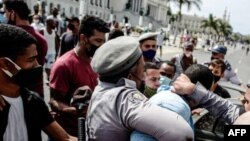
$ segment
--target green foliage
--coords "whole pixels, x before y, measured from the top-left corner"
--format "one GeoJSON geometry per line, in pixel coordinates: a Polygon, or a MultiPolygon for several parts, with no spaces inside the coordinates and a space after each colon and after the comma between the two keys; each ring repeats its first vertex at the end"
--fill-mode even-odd
{"type": "Polygon", "coordinates": [[[193,6],[194,6],[200,10],[200,6],[202,3],[202,1],[200,0],[169,0],[167,1],[172,2],[176,4],[176,5],[179,9],[179,11],[177,15],[178,15],[178,21],[181,21],[182,15],[182,10],[183,6],[185,6],[189,9],[187,10],[191,10],[193,6]]]}
{"type": "Polygon", "coordinates": [[[222,20],[219,20],[218,23],[218,29],[219,35],[221,35],[225,37],[227,37],[232,34],[233,29],[231,25],[229,23],[222,20]]]}
{"type": "Polygon", "coordinates": [[[209,14],[209,15],[208,19],[202,20],[201,28],[205,28],[203,29],[209,28],[210,30],[210,32],[217,33],[218,33],[218,27],[219,25],[218,24],[219,20],[215,18],[212,14],[209,14]]]}

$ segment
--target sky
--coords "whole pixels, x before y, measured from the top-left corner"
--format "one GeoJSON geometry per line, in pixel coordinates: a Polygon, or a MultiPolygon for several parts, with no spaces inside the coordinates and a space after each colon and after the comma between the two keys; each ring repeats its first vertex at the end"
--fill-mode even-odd
{"type": "Polygon", "coordinates": [[[183,8],[183,12],[182,13],[194,15],[192,14],[195,14],[199,16],[208,17],[208,16],[211,12],[214,16],[221,18],[222,18],[225,10],[227,7],[227,11],[230,12],[230,23],[233,28],[233,32],[238,32],[245,35],[250,35],[250,0],[202,0],[201,10],[200,11],[194,6],[193,6],[191,11],[187,11],[187,9],[185,8],[183,8]]]}

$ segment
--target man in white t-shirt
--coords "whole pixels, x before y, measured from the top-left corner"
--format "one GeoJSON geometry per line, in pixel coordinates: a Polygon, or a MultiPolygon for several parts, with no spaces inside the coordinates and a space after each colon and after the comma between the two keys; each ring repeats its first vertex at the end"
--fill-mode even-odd
{"type": "Polygon", "coordinates": [[[13,26],[9,25],[0,25],[0,45],[1,43],[0,52],[0,103],[0,141],[42,141],[41,134],[42,129],[46,133],[52,138],[56,140],[67,141],[76,141],[77,139],[71,136],[54,120],[50,114],[47,106],[43,99],[36,93],[29,90],[25,87],[36,84],[40,77],[39,76],[43,70],[36,60],[37,54],[36,46],[37,42],[33,37],[24,30],[18,27],[13,26]]]}
{"type": "Polygon", "coordinates": [[[41,33],[41,30],[45,27],[44,24],[39,20],[41,19],[39,15],[35,15],[33,16],[33,20],[31,24],[31,25],[37,32],[41,33]]]}
{"type": "Polygon", "coordinates": [[[46,26],[43,30],[43,34],[46,40],[48,45],[48,49],[47,53],[45,57],[45,65],[44,65],[48,80],[49,82],[49,77],[51,68],[53,64],[55,61],[57,54],[57,48],[59,40],[58,42],[57,37],[55,30],[54,30],[56,25],[54,20],[52,18],[48,18],[46,21],[46,26]]]}

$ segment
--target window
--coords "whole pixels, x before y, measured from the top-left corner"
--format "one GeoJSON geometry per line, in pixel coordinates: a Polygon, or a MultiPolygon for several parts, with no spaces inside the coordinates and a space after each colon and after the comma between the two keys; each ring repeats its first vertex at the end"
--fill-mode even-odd
{"type": "Polygon", "coordinates": [[[99,1],[99,6],[102,7],[102,0],[99,1]]]}
{"type": "Polygon", "coordinates": [[[59,3],[57,6],[57,8],[60,12],[61,11],[61,7],[59,3]]]}
{"type": "Polygon", "coordinates": [[[93,0],[90,0],[91,5],[95,4],[94,3],[93,0]]]}
{"type": "Polygon", "coordinates": [[[110,0],[107,0],[107,8],[110,9],[110,0]]]}
{"type": "Polygon", "coordinates": [[[79,13],[79,11],[77,7],[75,10],[75,15],[78,15],[79,13]]]}
{"type": "Polygon", "coordinates": [[[98,6],[98,0],[95,0],[95,5],[98,6]]]}
{"type": "Polygon", "coordinates": [[[50,14],[52,14],[53,8],[53,3],[50,3],[49,10],[50,8],[50,14]]]}
{"type": "Polygon", "coordinates": [[[93,11],[90,11],[90,15],[94,14],[93,13],[93,11]]]}
{"type": "Polygon", "coordinates": [[[73,14],[73,7],[70,7],[70,14],[73,14]]]}

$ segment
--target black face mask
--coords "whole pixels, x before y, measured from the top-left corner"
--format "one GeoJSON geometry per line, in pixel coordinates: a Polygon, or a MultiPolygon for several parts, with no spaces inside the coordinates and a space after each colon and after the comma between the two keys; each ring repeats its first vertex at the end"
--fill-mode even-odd
{"type": "Polygon", "coordinates": [[[12,78],[19,86],[24,87],[30,88],[39,84],[42,82],[43,73],[43,69],[42,66],[38,66],[38,67],[30,69],[22,69],[15,74],[12,78]]]}
{"type": "Polygon", "coordinates": [[[213,74],[214,79],[214,83],[217,83],[220,79],[222,77],[214,75],[213,74]]]}
{"type": "Polygon", "coordinates": [[[86,49],[86,53],[89,57],[93,57],[95,53],[98,48],[96,45],[91,44],[89,48],[86,49]]]}

